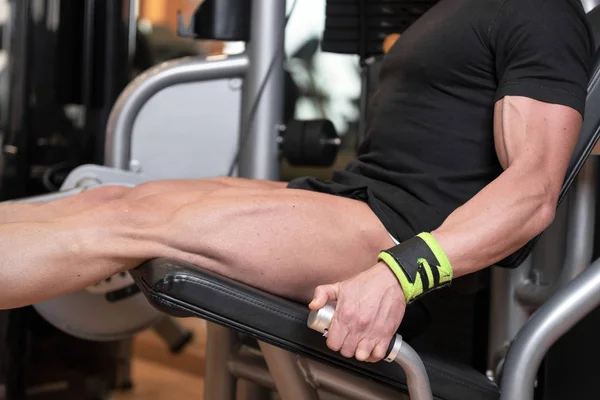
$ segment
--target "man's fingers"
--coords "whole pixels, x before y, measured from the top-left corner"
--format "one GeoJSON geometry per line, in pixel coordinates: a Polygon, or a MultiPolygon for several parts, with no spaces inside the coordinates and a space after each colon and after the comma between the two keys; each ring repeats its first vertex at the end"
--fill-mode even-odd
{"type": "Polygon", "coordinates": [[[389,340],[387,341],[383,340],[378,342],[376,346],[373,349],[370,355],[367,360],[367,362],[371,362],[374,363],[384,359],[387,354],[387,351],[389,347],[390,342],[389,340]]]}
{"type": "Polygon", "coordinates": [[[309,305],[310,310],[318,310],[322,308],[330,301],[337,301],[339,291],[339,287],[338,283],[333,285],[322,285],[317,287],[314,292],[313,299],[309,305]]]}
{"type": "Polygon", "coordinates": [[[354,357],[356,352],[358,343],[360,339],[357,334],[350,329],[348,334],[345,339],[340,352],[344,357],[349,358],[354,357]]]}
{"type": "Polygon", "coordinates": [[[342,323],[337,321],[335,315],[327,335],[327,345],[331,350],[336,351],[340,351],[345,341],[348,334],[348,328],[342,323]]]}
{"type": "Polygon", "coordinates": [[[375,346],[377,342],[370,338],[363,338],[358,344],[355,355],[355,358],[359,361],[368,361],[375,346]]]}

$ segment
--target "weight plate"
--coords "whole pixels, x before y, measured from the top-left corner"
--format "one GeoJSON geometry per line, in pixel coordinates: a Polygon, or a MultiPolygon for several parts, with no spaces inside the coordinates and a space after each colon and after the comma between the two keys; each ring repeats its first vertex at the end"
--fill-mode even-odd
{"type": "Polygon", "coordinates": [[[328,120],[314,120],[305,122],[304,138],[303,143],[303,153],[305,164],[312,166],[329,166],[334,162],[337,155],[338,145],[331,144],[330,140],[338,137],[334,125],[328,120]]]}
{"type": "Polygon", "coordinates": [[[284,156],[291,165],[304,165],[303,145],[305,125],[305,121],[292,120],[287,124],[283,139],[282,151],[284,156]]]}
{"type": "Polygon", "coordinates": [[[107,291],[94,289],[81,291],[36,304],[34,307],[41,316],[51,324],[63,332],[82,339],[98,341],[105,341],[120,340],[129,337],[150,327],[159,321],[164,315],[152,306],[135,285],[124,286],[120,285],[112,285],[114,290],[107,291]]]}

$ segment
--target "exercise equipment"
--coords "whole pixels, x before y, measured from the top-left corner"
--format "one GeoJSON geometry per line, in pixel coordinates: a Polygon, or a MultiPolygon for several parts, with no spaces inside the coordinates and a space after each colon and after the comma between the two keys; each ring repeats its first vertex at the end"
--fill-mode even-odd
{"type": "Polygon", "coordinates": [[[327,52],[343,54],[358,55],[361,74],[361,89],[360,116],[357,134],[357,145],[363,141],[366,130],[366,117],[368,113],[368,101],[372,87],[378,82],[378,74],[381,55],[384,51],[384,44],[388,36],[401,34],[415,21],[439,1],[437,0],[405,0],[399,1],[373,0],[326,0],[326,18],[322,44],[322,49],[327,52]]]}
{"type": "Polygon", "coordinates": [[[368,58],[383,53],[382,45],[387,35],[397,33],[401,34],[415,21],[434,5],[438,0],[371,1],[367,0],[328,0],[326,10],[326,21],[323,39],[323,50],[327,52],[358,55],[362,62],[368,58]]]}
{"type": "MultiPolygon", "coordinates": [[[[282,70],[274,67],[281,53],[285,7],[282,1],[253,0],[251,4],[250,45],[246,53],[235,57],[188,58],[167,63],[146,72],[125,90],[112,111],[108,125],[104,167],[88,165],[74,171],[54,198],[72,195],[94,185],[113,183],[131,185],[150,180],[165,178],[200,178],[227,174],[233,158],[236,176],[263,179],[276,179],[278,175],[279,136],[282,130],[281,92],[282,70]],[[210,104],[216,106],[206,113],[197,104],[210,104]],[[198,135],[198,126],[210,135],[198,135]],[[220,133],[214,144],[206,141],[220,133]],[[220,118],[214,118],[214,110],[221,110],[220,118]],[[168,141],[162,140],[165,131],[170,133],[168,141]],[[240,119],[248,129],[240,129],[240,119]]],[[[405,362],[406,372],[399,365],[386,363],[369,364],[347,359],[327,348],[321,335],[305,326],[310,317],[306,306],[284,299],[210,272],[191,264],[169,259],[150,260],[130,272],[140,291],[128,297],[126,301],[140,300],[135,310],[114,311],[113,320],[143,316],[169,314],[176,317],[200,317],[216,324],[209,324],[205,386],[205,399],[233,399],[240,379],[277,391],[281,400],[327,398],[328,394],[360,399],[396,399],[401,394],[427,392],[422,383],[405,379],[423,362],[434,398],[442,400],[497,400],[500,392],[497,385],[486,376],[470,367],[449,362],[433,354],[413,355],[405,362]],[[258,340],[259,350],[228,327],[258,340]],[[142,296],[157,309],[152,309],[142,296]]],[[[594,265],[558,295],[570,306],[557,308],[558,300],[547,303],[516,339],[503,368],[495,365],[494,370],[502,371],[502,389],[512,400],[527,399],[534,382],[536,365],[527,365],[527,355],[536,362],[556,337],[585,314],[594,304],[591,294],[596,290],[598,266],[594,265]],[[555,320],[568,311],[570,323],[558,328],[555,320]]],[[[590,205],[588,189],[594,185],[592,160],[585,162],[600,133],[599,87],[600,66],[597,62],[590,85],[584,125],[561,192],[561,200],[575,181],[575,190],[569,199],[571,221],[577,230],[587,226],[581,217],[590,205]]],[[[515,271],[494,269],[492,320],[505,316],[498,308],[502,305],[508,312],[515,309],[514,289],[529,270],[529,260],[515,271]]],[[[510,328],[500,327],[490,340],[490,348],[497,349],[495,340],[501,339],[503,347],[527,321],[527,312],[503,320],[510,328]]],[[[118,325],[105,326],[99,336],[107,337],[131,334],[118,325]]],[[[59,317],[63,328],[76,324],[81,315],[72,314],[59,317]]],[[[81,324],[78,334],[98,335],[97,326],[81,324]]],[[[584,245],[574,251],[572,257],[584,261],[588,252],[584,245]]],[[[66,296],[57,300],[51,308],[68,307],[69,300],[66,296]]],[[[526,258],[533,246],[527,246],[512,260],[526,258]]],[[[101,287],[89,289],[86,294],[98,296],[101,287]]],[[[104,294],[117,290],[110,281],[104,294]]],[[[25,201],[48,201],[48,197],[25,201]]],[[[110,309],[98,310],[99,316],[110,309]]],[[[545,246],[543,239],[537,248],[545,246]]]]}
{"type": "MultiPolygon", "coordinates": [[[[303,327],[309,317],[306,307],[209,272],[190,264],[167,259],[151,260],[131,272],[150,301],[163,311],[182,317],[196,316],[243,332],[258,339],[271,375],[265,375],[256,359],[248,359],[241,349],[233,345],[234,339],[226,330],[211,328],[209,338],[220,337],[212,344],[221,346],[220,354],[209,354],[207,360],[214,369],[207,372],[206,397],[231,398],[236,379],[250,379],[277,390],[282,399],[306,398],[315,400],[324,391],[350,398],[393,398],[407,391],[406,375],[400,369],[388,364],[369,365],[346,359],[327,350],[321,337],[303,327]],[[306,356],[299,361],[290,357],[286,350],[306,356]],[[275,367],[286,363],[289,368],[283,371],[275,367]],[[285,350],[277,350],[274,345],[285,350]]],[[[593,305],[589,298],[596,281],[589,282],[592,272],[578,278],[591,284],[581,292],[582,283],[566,290],[563,299],[569,299],[569,307],[555,308],[557,301],[547,304],[548,311],[540,310],[540,316],[532,319],[515,343],[516,349],[509,354],[508,364],[521,366],[511,371],[519,385],[517,390],[509,377],[501,386],[511,400],[530,399],[536,373],[516,374],[526,363],[535,348],[534,360],[547,349],[559,334],[585,315],[593,305]],[[558,329],[555,323],[557,314],[565,317],[565,311],[570,314],[569,323],[558,329]],[[519,353],[521,340],[528,345],[528,351],[523,354],[519,353]],[[537,342],[545,344],[536,349],[537,342]],[[528,391],[519,391],[526,386],[528,391]]],[[[580,218],[589,207],[590,186],[596,183],[588,178],[593,174],[594,163],[591,159],[583,166],[599,136],[600,115],[597,110],[600,92],[598,81],[600,70],[597,62],[590,83],[584,125],[561,192],[561,199],[565,199],[570,186],[577,180],[570,204],[571,223],[580,229],[590,227],[580,218]]],[[[448,363],[434,355],[422,355],[424,364],[429,376],[434,397],[441,399],[497,399],[500,395],[499,389],[488,377],[465,366],[448,363]]],[[[512,287],[501,283],[503,276],[523,276],[528,272],[529,260],[515,270],[494,270],[494,290],[512,287]]],[[[584,260],[588,252],[585,248],[586,239],[580,247],[573,240],[582,236],[568,237],[568,248],[573,248],[571,259],[584,260]]],[[[497,319],[498,304],[508,297],[496,291],[498,296],[493,300],[491,316],[497,319]]],[[[533,246],[529,245],[510,260],[528,260],[533,246]]],[[[538,366],[534,363],[526,367],[533,371],[538,366]]],[[[210,352],[218,353],[214,346],[210,352]]],[[[504,328],[497,331],[491,331],[505,333],[504,328]]]]}
{"type": "MultiPolygon", "coordinates": [[[[4,200],[57,191],[66,176],[75,166],[86,163],[101,163],[106,120],[115,100],[130,78],[131,64],[144,69],[136,55],[128,37],[130,24],[123,21],[123,15],[131,14],[128,0],[108,0],[99,2],[91,0],[8,0],[1,3],[8,15],[3,35],[3,48],[6,52],[8,62],[2,77],[0,96],[2,133],[0,176],[0,198],[4,200]]],[[[128,369],[130,353],[120,351],[130,347],[127,341],[92,342],[78,339],[54,329],[30,307],[7,311],[7,334],[0,337],[0,382],[6,384],[6,398],[20,399],[33,390],[41,400],[51,392],[63,400],[88,398],[107,393],[116,387],[126,386],[130,378],[128,369]],[[79,356],[69,357],[63,348],[68,348],[79,356]]]]}
{"type": "MultiPolygon", "coordinates": [[[[104,161],[107,167],[88,165],[79,167],[69,174],[58,192],[17,200],[21,202],[44,202],[70,196],[100,185],[135,185],[152,180],[163,179],[203,178],[242,173],[231,168],[233,160],[237,160],[241,170],[269,171],[268,179],[278,179],[278,172],[271,167],[278,159],[283,146],[296,164],[330,165],[334,160],[341,141],[330,121],[291,121],[287,130],[283,118],[283,31],[285,15],[277,12],[284,9],[258,2],[253,8],[253,40],[246,53],[235,56],[205,57],[188,57],[165,63],[144,72],[131,82],[118,98],[107,121],[104,161]],[[254,157],[265,162],[257,162],[236,151],[241,145],[258,152],[254,157]],[[269,136],[260,136],[259,131],[266,132],[269,136]],[[247,132],[242,131],[244,126],[251,127],[247,132]]],[[[83,291],[34,305],[37,311],[54,326],[77,337],[94,340],[114,340],[126,338],[161,321],[163,316],[147,303],[127,272],[109,278],[83,291]]],[[[203,3],[195,14],[196,18],[205,19],[204,5],[216,20],[207,35],[217,35],[236,2],[203,3]]]]}
{"type": "MultiPolygon", "coordinates": [[[[420,358],[412,347],[406,343],[403,343],[402,338],[398,333],[392,338],[385,357],[385,361],[390,362],[396,362],[402,367],[406,374],[407,384],[410,396],[412,400],[433,400],[427,372],[420,358]]],[[[310,312],[307,323],[308,327],[322,333],[326,336],[333,319],[335,312],[335,306],[332,304],[328,304],[320,310],[310,312]]]]}
{"type": "Polygon", "coordinates": [[[195,11],[191,19],[189,26],[186,26],[183,16],[179,12],[178,17],[178,32],[181,37],[190,37],[196,39],[209,39],[225,41],[241,41],[248,42],[250,38],[250,20],[248,17],[251,11],[250,2],[242,0],[207,0],[199,7],[195,11]]]}
{"type": "Polygon", "coordinates": [[[282,136],[279,137],[283,156],[287,159],[291,166],[328,166],[332,165],[336,158],[341,141],[337,133],[333,124],[328,120],[316,120],[304,121],[292,120],[285,128],[282,136]]]}
{"type": "MultiPolygon", "coordinates": [[[[133,277],[151,302],[162,311],[180,317],[199,317],[238,330],[259,340],[268,365],[283,363],[287,356],[286,350],[304,355],[317,362],[305,361],[303,371],[288,371],[279,375],[274,374],[271,381],[258,380],[277,389],[282,400],[297,398],[293,393],[306,393],[306,399],[319,398],[314,387],[349,398],[394,398],[389,389],[406,393],[407,387],[406,374],[400,369],[388,364],[368,364],[346,359],[328,350],[323,340],[304,326],[310,315],[306,307],[201,269],[201,267],[174,260],[160,259],[151,261],[132,271],[133,277]],[[376,382],[384,387],[376,387],[361,380],[361,376],[376,382]],[[360,387],[346,384],[349,382],[360,382],[360,387]],[[276,351],[272,345],[285,349],[276,351]],[[324,365],[335,366],[333,371],[324,365]],[[318,378],[306,380],[305,376],[318,378]]],[[[453,364],[433,355],[421,355],[429,377],[434,397],[442,400],[498,399],[501,391],[488,377],[466,366],[453,364]]],[[[600,135],[600,115],[596,108],[600,94],[600,64],[596,63],[590,83],[585,121],[560,195],[563,199],[600,135]]],[[[249,379],[249,369],[258,367],[252,363],[244,363],[244,355],[227,343],[222,348],[221,358],[215,357],[213,366],[223,370],[207,372],[205,397],[214,398],[233,391],[228,387],[238,378],[249,379]],[[224,358],[237,366],[219,364],[224,358]]],[[[569,302],[573,306],[562,309],[571,313],[571,322],[580,319],[589,308],[590,302],[583,303],[588,307],[577,312],[577,302],[569,302]]],[[[532,321],[531,329],[534,336],[540,334],[547,320],[540,316],[541,322],[532,321]]],[[[507,387],[511,400],[530,399],[525,391],[521,395],[507,387]]],[[[521,387],[534,385],[531,374],[518,378],[521,387]]],[[[589,184],[584,175],[578,178],[576,189],[589,184]]],[[[546,346],[557,337],[545,334],[546,346]]],[[[516,355],[520,364],[528,361],[520,355],[516,355]]],[[[524,251],[530,252],[530,247],[522,251],[518,257],[525,257],[524,251]]],[[[218,335],[227,336],[227,331],[218,331],[218,335]]],[[[589,162],[584,169],[593,168],[593,163],[589,162]]],[[[553,310],[550,316],[556,316],[559,310],[553,310]]],[[[421,388],[412,387],[409,391],[417,391],[421,388]]],[[[527,269],[526,264],[519,269],[527,269]]]]}

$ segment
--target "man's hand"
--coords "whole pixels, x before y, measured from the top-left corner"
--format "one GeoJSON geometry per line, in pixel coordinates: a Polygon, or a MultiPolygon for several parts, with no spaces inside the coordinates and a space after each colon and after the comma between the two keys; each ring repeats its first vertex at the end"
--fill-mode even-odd
{"type": "Polygon", "coordinates": [[[390,341],[397,330],[404,315],[406,306],[405,297],[397,279],[390,269],[383,263],[379,263],[368,270],[350,279],[333,284],[320,286],[315,289],[313,301],[308,305],[310,309],[317,310],[323,307],[329,302],[337,302],[335,314],[327,336],[327,344],[330,349],[341,352],[344,357],[350,358],[354,356],[359,361],[375,362],[379,361],[385,357],[390,341]]]}

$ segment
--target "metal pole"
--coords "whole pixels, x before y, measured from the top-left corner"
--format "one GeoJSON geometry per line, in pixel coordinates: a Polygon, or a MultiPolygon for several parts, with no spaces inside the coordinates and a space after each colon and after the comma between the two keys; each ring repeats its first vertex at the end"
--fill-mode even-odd
{"type": "Polygon", "coordinates": [[[298,356],[287,351],[263,342],[259,342],[259,344],[276,387],[279,395],[282,400],[294,400],[298,399],[309,400],[318,400],[319,396],[316,388],[310,385],[305,378],[305,375],[298,364],[298,356]]]}
{"type": "Polygon", "coordinates": [[[168,87],[181,84],[219,79],[225,79],[243,75],[247,70],[249,62],[245,55],[233,56],[211,61],[195,57],[185,58],[162,64],[139,75],[123,92],[117,101],[110,115],[107,128],[105,151],[105,165],[124,170],[129,170],[131,144],[131,137],[135,121],[141,109],[151,97],[160,91],[168,87]]]}
{"type": "MultiPolygon", "coordinates": [[[[334,395],[336,399],[340,398],[351,400],[405,400],[409,398],[390,386],[384,385],[368,377],[362,377],[347,371],[309,359],[303,359],[303,364],[307,370],[306,375],[311,377],[313,384],[317,389],[320,396],[324,400],[328,394],[334,395]]],[[[253,354],[247,355],[236,354],[228,363],[231,373],[238,378],[257,383],[266,388],[275,389],[275,385],[262,356],[253,354]]]]}
{"type": "Polygon", "coordinates": [[[499,371],[498,365],[504,357],[508,345],[529,318],[529,314],[525,308],[519,303],[515,296],[515,287],[525,280],[532,262],[531,255],[518,268],[511,270],[494,266],[491,271],[491,283],[488,349],[488,377],[495,379],[496,375],[499,371]]]}
{"type": "Polygon", "coordinates": [[[277,139],[283,116],[283,89],[284,85],[283,62],[284,53],[283,48],[285,12],[286,2],[279,0],[253,0],[252,6],[250,42],[248,52],[248,57],[251,61],[245,80],[242,129],[241,134],[249,136],[240,138],[241,144],[238,175],[246,178],[275,180],[279,179],[279,168],[277,139]],[[250,121],[250,128],[246,133],[243,130],[250,121]],[[255,110],[253,118],[249,114],[255,110]]]}
{"type": "Polygon", "coordinates": [[[570,330],[573,326],[597,307],[600,303],[600,259],[598,259],[586,270],[568,285],[560,290],[544,305],[537,311],[517,336],[509,350],[505,363],[501,387],[501,400],[532,400],[534,393],[534,384],[539,366],[550,347],[563,335],[570,330]]]}
{"type": "MultiPolygon", "coordinates": [[[[394,361],[400,365],[406,374],[408,391],[411,399],[416,400],[432,400],[433,396],[427,372],[421,359],[411,346],[404,342],[398,333],[393,339],[394,343],[385,359],[388,362],[394,361]]],[[[310,312],[307,324],[308,327],[319,332],[326,334],[332,321],[335,311],[335,306],[330,303],[319,310],[310,312]]]]}
{"type": "Polygon", "coordinates": [[[127,25],[128,33],[128,47],[127,45],[128,53],[128,58],[129,62],[133,61],[136,50],[137,26],[137,16],[138,0],[129,0],[128,5],[127,13],[128,21],[127,25]]]}
{"type": "Polygon", "coordinates": [[[237,389],[236,400],[271,400],[271,390],[264,387],[252,381],[242,379],[237,380],[237,389]]]}
{"type": "Polygon", "coordinates": [[[230,329],[211,323],[207,323],[206,352],[206,357],[205,361],[206,367],[204,391],[204,399],[235,400],[235,377],[229,372],[228,363],[233,350],[235,335],[230,329]]]}
{"type": "Polygon", "coordinates": [[[165,317],[153,327],[155,333],[159,335],[165,342],[172,354],[179,354],[193,339],[193,333],[173,318],[169,317],[165,317]]]}

